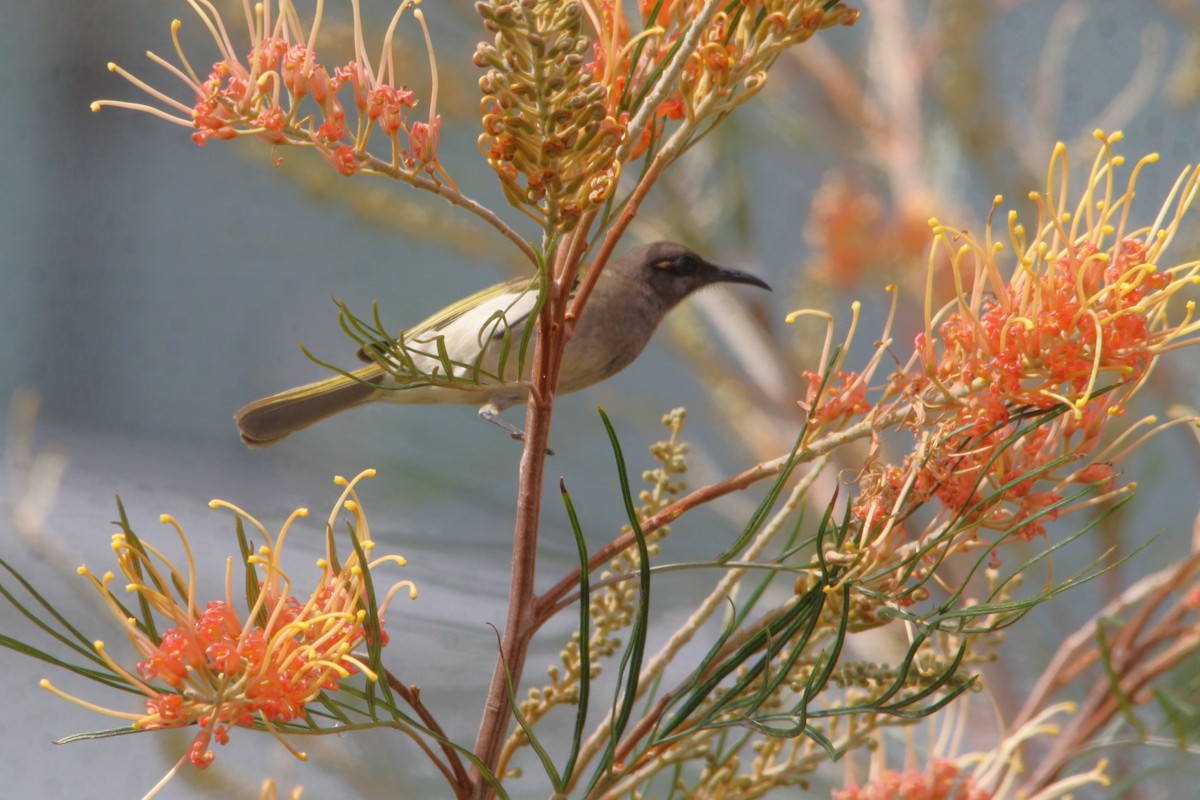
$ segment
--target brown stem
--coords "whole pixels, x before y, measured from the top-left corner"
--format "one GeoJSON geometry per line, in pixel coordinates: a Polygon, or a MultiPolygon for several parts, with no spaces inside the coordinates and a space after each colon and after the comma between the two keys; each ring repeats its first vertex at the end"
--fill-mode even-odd
{"type": "Polygon", "coordinates": [[[1094,642],[1099,621],[1133,612],[1120,628],[1109,635],[1107,659],[1109,667],[1116,676],[1117,687],[1109,673],[1097,678],[1084,702],[1077,709],[1024,785],[1032,794],[1052,783],[1071,759],[1124,707],[1118,700],[1118,692],[1135,704],[1145,701],[1138,696],[1151,683],[1200,647],[1200,640],[1183,621],[1192,609],[1178,599],[1162,613],[1163,609],[1194,575],[1200,564],[1200,554],[1194,554],[1177,566],[1164,569],[1141,580],[1109,604],[1063,643],[1011,727],[1014,731],[1029,722],[1039,710],[1048,705],[1051,696],[1106,656],[1094,642]]]}
{"type": "Polygon", "coordinates": [[[385,669],[384,673],[388,684],[414,711],[427,728],[439,738],[439,744],[446,758],[446,765],[431,755],[432,760],[442,772],[453,789],[456,797],[465,799],[470,796],[471,780],[457,751],[446,742],[450,741],[436,719],[420,699],[420,689],[416,685],[406,686],[397,676],[385,669]]]}
{"type": "MultiPolygon", "coordinates": [[[[532,361],[534,366],[525,423],[524,449],[520,467],[508,612],[501,640],[501,649],[494,671],[474,750],[486,769],[495,771],[511,718],[508,685],[518,686],[529,644],[537,628],[534,585],[544,470],[548,444],[555,386],[566,340],[563,323],[568,295],[559,279],[575,268],[564,249],[559,251],[553,275],[539,317],[532,361]]],[[[492,788],[475,770],[475,796],[483,800],[492,796],[492,788]]]]}
{"type": "Polygon", "coordinates": [[[1146,629],[1149,616],[1162,606],[1200,567],[1200,553],[1191,556],[1176,566],[1166,568],[1142,579],[1108,604],[1064,641],[1048,665],[1012,724],[1014,730],[1031,721],[1039,711],[1050,704],[1052,696],[1100,660],[1101,653],[1093,646],[1096,626],[1102,619],[1119,617],[1132,608],[1136,609],[1135,618],[1123,626],[1110,645],[1112,652],[1118,652],[1130,646],[1130,637],[1146,629]]]}

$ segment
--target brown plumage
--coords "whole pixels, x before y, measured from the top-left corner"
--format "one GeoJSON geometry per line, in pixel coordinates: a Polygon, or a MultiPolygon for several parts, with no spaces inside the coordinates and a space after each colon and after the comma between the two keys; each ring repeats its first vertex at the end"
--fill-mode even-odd
{"type": "MultiPolygon", "coordinates": [[[[372,364],[347,375],[339,375],[255,401],[234,414],[244,442],[253,447],[265,446],[327,417],[368,402],[479,404],[481,416],[516,431],[497,416],[505,409],[525,400],[529,366],[519,357],[526,325],[537,301],[538,278],[517,278],[470,296],[403,333],[403,355],[378,353],[372,364]],[[448,367],[455,377],[446,379],[448,367]]],[[[635,250],[611,262],[602,273],[565,350],[557,390],[560,395],[593,385],[623,369],[640,354],[667,312],[696,289],[718,282],[744,283],[770,289],[764,281],[747,273],[715,266],[680,244],[659,242],[635,250]]]]}

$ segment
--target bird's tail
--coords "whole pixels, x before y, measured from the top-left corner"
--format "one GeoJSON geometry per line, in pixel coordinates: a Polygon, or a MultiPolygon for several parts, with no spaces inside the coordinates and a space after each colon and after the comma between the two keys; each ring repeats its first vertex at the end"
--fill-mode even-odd
{"type": "Polygon", "coordinates": [[[341,375],[293,389],[252,402],[236,412],[234,417],[244,442],[251,447],[263,447],[274,443],[293,432],[307,427],[323,419],[369,401],[379,390],[368,384],[379,380],[383,372],[377,368],[367,368],[354,373],[359,380],[341,375]]]}

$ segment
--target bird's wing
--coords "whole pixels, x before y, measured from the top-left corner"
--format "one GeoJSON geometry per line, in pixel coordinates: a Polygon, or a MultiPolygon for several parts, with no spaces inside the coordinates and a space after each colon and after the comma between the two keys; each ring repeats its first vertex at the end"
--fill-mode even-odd
{"type": "Polygon", "coordinates": [[[405,356],[417,373],[445,378],[448,373],[469,384],[493,385],[517,382],[526,370],[522,369],[529,348],[525,337],[526,323],[536,308],[539,293],[537,277],[520,277],[484,290],[456,303],[401,334],[399,338],[405,356]]]}

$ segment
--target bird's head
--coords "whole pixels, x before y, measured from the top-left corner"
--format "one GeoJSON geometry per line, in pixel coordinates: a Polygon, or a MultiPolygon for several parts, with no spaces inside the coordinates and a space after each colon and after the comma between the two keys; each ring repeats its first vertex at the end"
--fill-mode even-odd
{"type": "Polygon", "coordinates": [[[714,283],[740,283],[758,286],[770,291],[770,286],[757,276],[737,270],[720,267],[709,262],[683,245],[666,241],[660,241],[634,250],[608,265],[608,270],[644,285],[669,309],[695,290],[714,283]]]}

